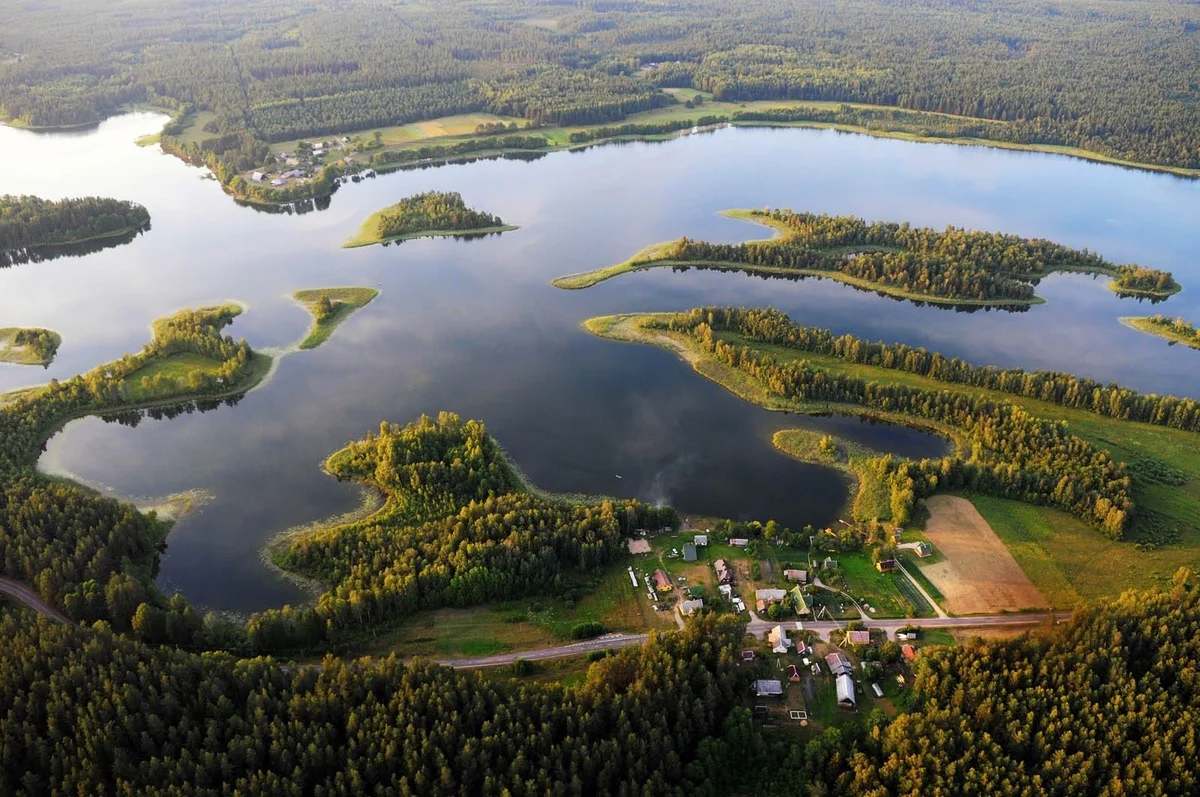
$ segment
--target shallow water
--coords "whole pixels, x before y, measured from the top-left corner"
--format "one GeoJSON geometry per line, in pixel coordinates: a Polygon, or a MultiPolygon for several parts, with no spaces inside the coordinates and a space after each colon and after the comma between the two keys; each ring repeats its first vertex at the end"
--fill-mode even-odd
{"type": "Polygon", "coordinates": [[[846,488],[836,471],[792,461],[771,448],[770,435],[789,424],[825,429],[907,456],[938,455],[944,443],[921,432],[839,418],[805,418],[769,413],[738,400],[665,351],[595,339],[578,327],[589,316],[622,311],[683,309],[702,304],[774,305],[806,324],[928,347],[979,362],[1066,370],[1150,391],[1200,395],[1200,354],[1127,329],[1117,317],[1161,311],[1200,320],[1196,289],[1156,307],[1115,297],[1102,281],[1082,276],[1053,276],[1038,289],[1049,302],[1025,312],[957,312],[893,300],[824,280],[785,281],[714,272],[643,271],[576,293],[551,288],[552,277],[621,261],[646,244],[683,235],[729,241],[762,236],[761,228],[715,215],[724,208],[772,205],[941,226],[951,224],[1040,236],[1174,272],[1185,287],[1200,285],[1200,182],[1055,156],[897,141],[813,130],[731,129],[660,144],[629,144],[553,154],[532,162],[499,160],[398,173],[341,187],[327,210],[299,215],[267,214],[236,205],[198,170],[132,141],[161,126],[162,116],[132,113],[85,133],[46,135],[0,128],[0,192],[58,196],[96,194],[140,201],[151,210],[152,228],[130,244],[83,257],[20,265],[0,272],[0,326],[33,325],[58,329],[65,342],[49,370],[0,367],[0,390],[67,377],[141,347],[154,319],[181,307],[237,298],[251,307],[231,329],[257,347],[286,347],[304,334],[310,317],[287,297],[296,289],[344,285],[378,286],[383,293],[318,349],[284,357],[273,379],[235,405],[127,426],[92,418],[76,421],[50,442],[42,468],[71,474],[123,496],[155,496],[201,488],[214,497],[175,526],[159,581],[207,608],[248,611],[302,599],[302,592],[263,567],[256,552],[274,533],[357,505],[357,490],[321,474],[317,465],[330,452],[387,420],[402,422],[444,409],[483,419],[523,470],[545,489],[667,500],[687,512],[776,520],[792,527],[833,523],[846,488]],[[472,241],[419,240],[385,248],[340,249],[368,214],[411,193],[431,189],[460,191],[469,203],[521,226],[519,231],[472,241]]]}

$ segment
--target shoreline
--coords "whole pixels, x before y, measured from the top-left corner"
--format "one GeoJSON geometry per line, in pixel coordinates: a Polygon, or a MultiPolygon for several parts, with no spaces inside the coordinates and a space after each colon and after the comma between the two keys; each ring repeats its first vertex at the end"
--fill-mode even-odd
{"type": "Polygon", "coordinates": [[[308,331],[303,338],[293,346],[296,351],[312,350],[326,342],[334,333],[338,327],[358,311],[366,307],[380,295],[381,291],[373,288],[355,287],[304,289],[293,292],[289,297],[312,315],[313,321],[308,331]],[[332,300],[343,303],[341,307],[335,309],[332,316],[323,320],[316,316],[314,309],[321,296],[326,296],[332,300]]]}
{"type": "Polygon", "coordinates": [[[1122,325],[1146,335],[1153,336],[1167,341],[1172,345],[1180,345],[1190,348],[1200,350],[1200,338],[1193,337],[1189,338],[1161,327],[1153,323],[1148,316],[1126,316],[1117,319],[1122,325]]]}
{"type": "Polygon", "coordinates": [[[506,224],[492,227],[467,229],[463,230],[428,230],[409,233],[373,240],[364,240],[352,239],[343,244],[341,248],[348,249],[361,248],[378,245],[383,245],[422,238],[451,237],[472,237],[503,233],[518,230],[519,226],[506,224]]]}

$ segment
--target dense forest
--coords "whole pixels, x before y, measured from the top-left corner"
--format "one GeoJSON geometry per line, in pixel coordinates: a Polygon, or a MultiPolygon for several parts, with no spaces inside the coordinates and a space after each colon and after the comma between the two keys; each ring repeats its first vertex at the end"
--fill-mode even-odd
{"type": "Polygon", "coordinates": [[[1066,425],[1035,417],[1016,405],[968,394],[883,384],[856,377],[831,373],[808,361],[780,361],[747,345],[720,340],[704,311],[647,324],[690,335],[712,358],[757,380],[772,396],[817,407],[856,406],[870,413],[883,413],[922,421],[953,436],[958,446],[957,454],[937,460],[910,461],[887,457],[886,462],[892,517],[899,525],[908,521],[916,500],[945,489],[965,489],[1037,504],[1057,506],[1094,525],[1110,538],[1121,539],[1134,519],[1134,503],[1130,495],[1132,483],[1126,464],[1114,460],[1105,452],[1069,432],[1066,425]]]}
{"type": "Polygon", "coordinates": [[[70,198],[58,201],[51,201],[32,196],[2,195],[0,199],[0,266],[23,260],[26,250],[40,247],[69,245],[146,228],[150,222],[149,212],[143,207],[131,202],[95,197],[70,198]]]}
{"type": "Polygon", "coordinates": [[[1061,269],[1114,276],[1114,290],[1162,297],[1179,289],[1171,274],[1134,266],[1118,266],[1089,251],[1072,249],[1046,240],[950,227],[943,231],[888,222],[869,222],[853,216],[834,216],[781,210],[754,210],[748,215],[785,231],[781,238],[737,244],[713,244],[684,238],[654,256],[662,261],[704,264],[739,264],[790,271],[833,271],[859,281],[929,297],[994,303],[1035,301],[1034,286],[1039,279],[1061,269]]]}
{"type": "Polygon", "coordinates": [[[1200,663],[1200,591],[1183,570],[1165,591],[1126,594],[1114,602],[1078,611],[1066,624],[1012,640],[976,640],[960,646],[925,649],[913,666],[917,678],[899,716],[871,715],[804,739],[754,723],[742,697],[751,675],[736,664],[743,625],[709,616],[593,664],[577,687],[498,679],[390,657],[346,662],[328,656],[319,668],[182,652],[125,638],[105,626],[69,627],[34,621],[29,613],[0,608],[0,701],[7,709],[0,727],[0,792],[17,794],[118,792],[323,794],[392,792],[400,794],[728,794],[794,795],[1191,794],[1200,789],[1194,764],[1199,696],[1194,675],[1200,663]]]}
{"type": "Polygon", "coordinates": [[[495,215],[469,208],[459,193],[430,191],[405,198],[372,217],[374,228],[370,232],[380,240],[399,238],[408,235],[438,231],[468,231],[502,227],[503,221],[495,215]]]}
{"type": "Polygon", "coordinates": [[[215,114],[197,142],[217,157],[262,163],[260,144],[474,111],[517,115],[536,123],[607,125],[672,101],[662,88],[694,87],[725,101],[791,99],[865,103],[960,116],[966,136],[979,123],[990,137],[1029,143],[1073,146],[1120,158],[1181,167],[1200,167],[1200,12],[1194,4],[1160,1],[1113,3],[1088,0],[1055,6],[1032,0],[948,4],[937,0],[883,3],[866,0],[786,1],[772,4],[701,0],[679,3],[662,0],[529,0],[380,3],[352,0],[317,5],[265,0],[223,3],[79,0],[67,16],[52,6],[27,5],[4,12],[0,32],[0,112],[21,124],[55,126],[92,123],[132,103],[150,102],[182,112],[202,108],[215,114]]]}

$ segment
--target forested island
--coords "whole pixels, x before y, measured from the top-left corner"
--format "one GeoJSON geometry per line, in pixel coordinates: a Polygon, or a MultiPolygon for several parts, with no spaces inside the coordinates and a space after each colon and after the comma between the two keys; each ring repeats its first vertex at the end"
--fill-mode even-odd
{"type": "Polygon", "coordinates": [[[338,326],[357,310],[369,304],[379,293],[377,289],[357,287],[345,287],[304,290],[294,292],[293,297],[314,315],[314,322],[311,330],[299,344],[301,350],[316,348],[330,337],[338,326]]]}
{"type": "Polygon", "coordinates": [[[61,343],[61,337],[56,331],[40,328],[0,328],[0,361],[15,364],[48,366],[53,360],[61,343]]]}
{"type": "Polygon", "coordinates": [[[885,490],[891,519],[905,523],[921,499],[939,491],[964,490],[1058,508],[1090,524],[1110,539],[1135,541],[1142,547],[1174,543],[1194,535],[1194,512],[1200,509],[1200,493],[1180,488],[1200,475],[1194,436],[1200,429],[1200,403],[1189,399],[1144,394],[1061,373],[980,367],[909,346],[877,343],[794,324],[784,314],[771,310],[704,308],[685,313],[620,316],[591,319],[587,328],[604,337],[654,344],[680,353],[700,372],[744,398],[771,409],[808,413],[840,412],[931,429],[953,440],[957,451],[944,459],[916,462],[884,456],[871,463],[872,476],[859,489],[885,490]],[[1160,486],[1173,488],[1171,501],[1163,501],[1160,486]],[[1138,496],[1154,498],[1141,506],[1138,496]]]}
{"type": "Polygon", "coordinates": [[[790,210],[734,210],[725,215],[770,226],[780,234],[774,239],[736,244],[716,244],[685,239],[651,246],[621,264],[556,279],[554,285],[567,289],[585,288],[624,273],[655,267],[738,269],[760,274],[784,276],[823,276],[900,298],[940,304],[1019,307],[1044,301],[1034,294],[1037,281],[1056,272],[1081,272],[1114,277],[1110,288],[1120,294],[1162,299],[1181,289],[1171,274],[1138,266],[1112,264],[1091,251],[1072,249],[1046,240],[950,227],[943,231],[889,222],[869,222],[857,217],[794,212],[790,210]]]}
{"type": "Polygon", "coordinates": [[[51,201],[32,196],[2,195],[0,199],[0,265],[8,265],[28,259],[36,259],[39,249],[66,247],[120,237],[146,229],[151,221],[148,211],[137,203],[97,197],[70,198],[58,201],[51,201]]]}
{"type": "Polygon", "coordinates": [[[430,191],[404,198],[399,202],[372,215],[364,223],[358,235],[346,242],[345,247],[351,248],[423,237],[483,235],[515,230],[516,226],[506,225],[498,216],[469,208],[459,193],[430,191]]]}
{"type": "Polygon", "coordinates": [[[1182,318],[1172,319],[1159,314],[1153,316],[1143,317],[1123,317],[1121,322],[1139,331],[1160,337],[1172,342],[1181,344],[1193,348],[1200,349],[1200,329],[1190,322],[1182,318]]]}

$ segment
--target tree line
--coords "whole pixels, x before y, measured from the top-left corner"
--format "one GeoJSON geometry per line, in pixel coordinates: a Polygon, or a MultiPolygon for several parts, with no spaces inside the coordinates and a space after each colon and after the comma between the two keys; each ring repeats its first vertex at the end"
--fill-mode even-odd
{"type": "Polygon", "coordinates": [[[952,226],[943,231],[889,222],[869,222],[854,216],[833,216],[776,209],[752,211],[752,216],[787,230],[780,239],[733,244],[717,244],[682,238],[659,255],[661,260],[703,264],[741,264],[785,270],[834,271],[869,283],[942,298],[996,302],[1027,302],[1035,299],[1034,286],[1039,279],[1061,268],[1116,276],[1119,289],[1153,291],[1152,284],[1176,287],[1171,273],[1131,266],[1117,266],[1088,250],[1075,250],[1044,239],[1030,239],[1008,234],[966,230],[952,226]]]}
{"type": "Polygon", "coordinates": [[[108,235],[144,229],[151,223],[149,213],[144,207],[133,202],[97,197],[70,198],[57,201],[46,200],[35,196],[2,195],[0,199],[0,264],[6,265],[21,259],[26,250],[40,247],[69,245],[108,235]]]}
{"type": "Polygon", "coordinates": [[[1126,466],[1067,430],[1066,425],[1038,418],[1015,405],[963,393],[882,384],[855,377],[833,374],[807,361],[781,362],[749,346],[724,342],[701,314],[673,317],[666,322],[651,321],[649,325],[690,335],[709,356],[756,379],[768,392],[785,400],[824,405],[847,405],[924,421],[940,429],[950,431],[959,447],[955,455],[936,460],[907,461],[892,457],[885,458],[892,516],[897,525],[908,521],[915,501],[939,490],[966,489],[1037,504],[1057,506],[1085,520],[1113,539],[1121,539],[1133,520],[1135,506],[1130,494],[1132,483],[1126,466]]]}
{"type": "Polygon", "coordinates": [[[624,136],[641,136],[662,135],[699,126],[705,127],[729,121],[727,116],[707,115],[694,120],[689,119],[658,123],[633,123],[575,131],[568,136],[568,142],[572,144],[583,143],[591,141],[624,136]]]}

